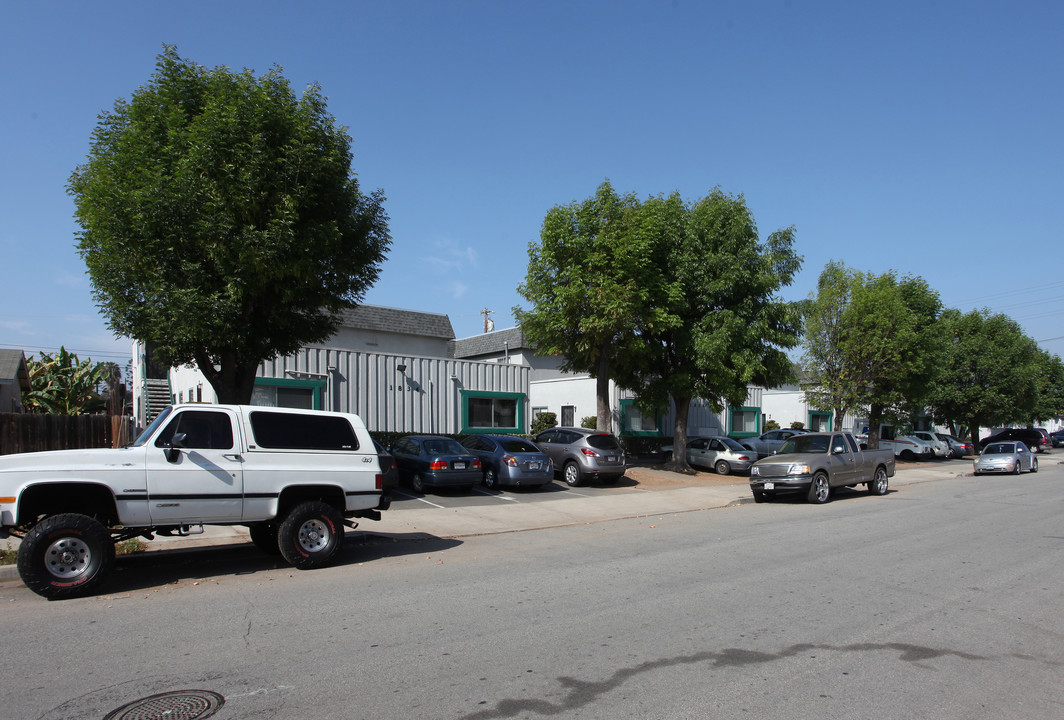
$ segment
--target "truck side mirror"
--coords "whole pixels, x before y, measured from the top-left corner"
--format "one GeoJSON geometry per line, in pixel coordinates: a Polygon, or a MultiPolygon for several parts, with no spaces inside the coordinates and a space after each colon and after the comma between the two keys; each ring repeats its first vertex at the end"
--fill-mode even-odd
{"type": "Polygon", "coordinates": [[[168,462],[172,463],[176,463],[180,455],[179,450],[184,447],[186,438],[186,433],[175,433],[171,440],[167,445],[165,449],[165,455],[168,462]]]}

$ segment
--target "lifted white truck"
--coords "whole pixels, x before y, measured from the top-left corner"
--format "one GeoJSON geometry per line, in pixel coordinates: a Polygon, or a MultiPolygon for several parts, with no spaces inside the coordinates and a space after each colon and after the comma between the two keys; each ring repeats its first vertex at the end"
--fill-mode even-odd
{"type": "Polygon", "coordinates": [[[776,455],[758,461],[751,467],[750,484],[755,502],[762,502],[777,494],[804,492],[809,502],[820,504],[827,503],[833,488],[866,484],[872,495],[885,495],[888,491],[888,478],[895,474],[895,457],[891,450],[863,450],[851,433],[809,433],[794,436],[787,440],[776,455]]]}
{"type": "Polygon", "coordinates": [[[253,543],[265,552],[280,554],[296,568],[311,569],[330,563],[343,546],[344,526],[355,527],[352,517],[380,520],[380,511],[389,508],[390,498],[384,490],[377,452],[363,422],[355,415],[279,408],[195,404],[167,407],[133,444],[121,449],[72,450],[0,456],[0,537],[21,537],[17,558],[18,573],[31,590],[52,600],[91,593],[104,579],[115,561],[114,543],[129,538],[203,533],[203,525],[246,525],[253,543]]]}

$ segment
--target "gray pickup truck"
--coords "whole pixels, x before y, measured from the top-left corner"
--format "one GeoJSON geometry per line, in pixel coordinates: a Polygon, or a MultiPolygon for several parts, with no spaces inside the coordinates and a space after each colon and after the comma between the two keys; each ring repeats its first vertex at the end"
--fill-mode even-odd
{"type": "Polygon", "coordinates": [[[805,492],[809,502],[821,504],[828,502],[833,488],[866,484],[872,495],[885,495],[888,491],[888,478],[895,474],[895,458],[892,450],[874,450],[862,449],[850,433],[807,433],[791,437],[782,445],[777,454],[758,461],[751,467],[750,484],[755,502],[762,502],[777,494],[805,492]]]}

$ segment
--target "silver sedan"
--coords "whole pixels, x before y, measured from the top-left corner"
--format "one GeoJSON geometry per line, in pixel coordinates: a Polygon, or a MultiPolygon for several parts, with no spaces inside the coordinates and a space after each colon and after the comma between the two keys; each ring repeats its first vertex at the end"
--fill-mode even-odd
{"type": "Polygon", "coordinates": [[[1038,457],[1030,451],[1024,443],[1019,441],[1010,442],[995,442],[988,444],[974,462],[974,474],[978,475],[986,473],[1007,473],[1018,474],[1023,471],[1038,472],[1038,457]]]}
{"type": "Polygon", "coordinates": [[[746,448],[733,439],[726,437],[700,437],[690,439],[687,445],[686,454],[688,464],[695,466],[712,467],[718,474],[725,475],[730,474],[733,470],[746,471],[757,459],[757,453],[746,448]]]}

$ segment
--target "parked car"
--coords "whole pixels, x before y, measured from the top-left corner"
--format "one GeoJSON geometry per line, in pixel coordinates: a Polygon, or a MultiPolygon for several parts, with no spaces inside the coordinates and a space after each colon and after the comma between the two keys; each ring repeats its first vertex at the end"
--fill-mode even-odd
{"type": "Polygon", "coordinates": [[[1019,441],[1025,444],[1030,451],[1037,453],[1049,449],[1049,442],[1046,436],[1037,430],[1029,428],[1007,428],[999,432],[982,439],[979,444],[984,447],[990,443],[1009,441],[1019,441]]]}
{"type": "Polygon", "coordinates": [[[1038,472],[1038,457],[1021,441],[993,442],[985,446],[982,452],[975,460],[973,464],[975,476],[987,473],[1007,473],[1018,474],[1023,471],[1038,472]]]}
{"type": "Polygon", "coordinates": [[[948,457],[957,458],[961,458],[975,453],[975,449],[973,444],[967,441],[960,440],[950,435],[943,433],[935,433],[936,437],[947,443],[950,451],[948,457]]]}
{"type": "Polygon", "coordinates": [[[483,484],[490,489],[494,489],[501,485],[524,486],[540,486],[553,481],[554,467],[550,457],[528,440],[510,435],[471,435],[461,440],[461,444],[480,459],[483,472],[483,484]]]}
{"type": "Polygon", "coordinates": [[[934,456],[944,458],[949,457],[950,451],[948,443],[937,436],[937,434],[929,431],[915,431],[911,433],[912,436],[925,441],[931,445],[934,456]]]}
{"type": "Polygon", "coordinates": [[[1050,434],[1050,438],[1053,449],[1064,445],[1064,429],[1061,429],[1050,434]]]}
{"type": "Polygon", "coordinates": [[[482,481],[482,462],[455,439],[438,436],[406,436],[397,441],[390,449],[398,467],[400,480],[409,482],[415,492],[423,493],[427,487],[457,486],[469,488],[482,481]]]}
{"type": "Polygon", "coordinates": [[[382,476],[382,489],[386,491],[393,489],[398,486],[398,471],[394,456],[377,441],[373,439],[373,443],[377,453],[382,476]]]}
{"type": "Polygon", "coordinates": [[[872,495],[885,495],[888,491],[888,478],[895,474],[895,458],[888,449],[870,450],[861,448],[851,433],[808,433],[794,436],[785,442],[776,455],[756,462],[751,469],[750,484],[755,502],[760,503],[778,494],[805,492],[808,502],[820,504],[827,502],[834,488],[843,486],[854,487],[859,484],[865,484],[872,495]]]}
{"type": "MultiPolygon", "coordinates": [[[[929,459],[934,456],[934,449],[928,441],[909,435],[899,435],[892,438],[880,438],[878,444],[880,449],[891,449],[895,456],[904,460],[929,459]]],[[[863,450],[868,447],[868,427],[864,426],[859,434],[855,434],[855,438],[863,450]]]]}
{"type": "Polygon", "coordinates": [[[713,468],[719,475],[729,475],[733,470],[746,471],[757,459],[757,453],[743,446],[734,439],[726,437],[696,437],[688,440],[686,451],[688,465],[713,468]]]}
{"type": "Polygon", "coordinates": [[[786,440],[795,435],[809,432],[803,429],[776,429],[762,433],[759,437],[745,438],[738,442],[744,447],[758,454],[758,458],[769,456],[777,452],[786,440]]]}
{"type": "Polygon", "coordinates": [[[535,444],[551,458],[556,472],[560,470],[567,485],[575,486],[596,478],[608,484],[614,483],[625,474],[626,466],[626,456],[617,438],[611,433],[584,428],[564,427],[554,427],[539,433],[534,439],[535,444]]]}

